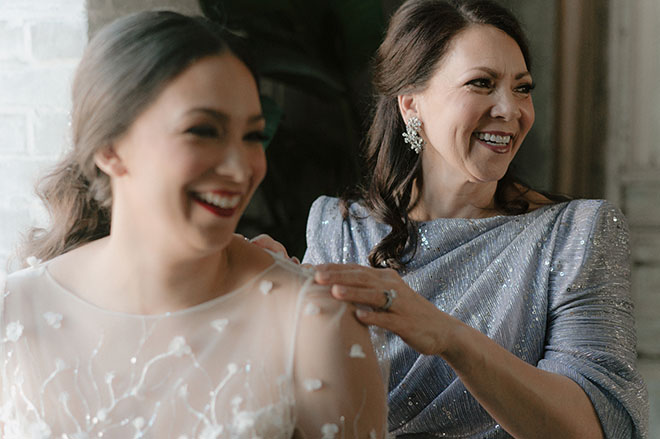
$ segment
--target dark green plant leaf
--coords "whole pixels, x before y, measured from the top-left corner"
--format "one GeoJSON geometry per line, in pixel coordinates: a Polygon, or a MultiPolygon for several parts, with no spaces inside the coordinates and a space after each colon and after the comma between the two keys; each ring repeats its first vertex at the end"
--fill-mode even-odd
{"type": "Polygon", "coordinates": [[[337,17],[336,21],[338,26],[337,32],[340,33],[345,44],[341,51],[346,71],[349,75],[362,70],[372,57],[382,40],[385,27],[385,20],[381,0],[333,0],[332,5],[332,12],[337,17]]]}
{"type": "Polygon", "coordinates": [[[269,77],[316,95],[324,97],[331,95],[342,95],[346,93],[347,89],[342,76],[336,67],[332,68],[326,66],[320,59],[300,52],[294,48],[268,42],[262,42],[257,50],[257,67],[261,76],[269,77]]]}
{"type": "Polygon", "coordinates": [[[283,111],[277,103],[270,97],[262,94],[260,97],[261,104],[266,123],[264,132],[266,139],[263,144],[263,148],[266,149],[270,144],[276,133],[283,115],[283,111]]]}

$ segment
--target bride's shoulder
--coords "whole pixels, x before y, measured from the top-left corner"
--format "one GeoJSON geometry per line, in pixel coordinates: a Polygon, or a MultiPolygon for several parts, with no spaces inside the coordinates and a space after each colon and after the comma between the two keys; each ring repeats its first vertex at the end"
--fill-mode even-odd
{"type": "Polygon", "coordinates": [[[66,278],[75,277],[76,273],[79,273],[89,266],[90,262],[96,260],[103,246],[107,244],[108,238],[104,237],[90,242],[75,248],[53,258],[46,262],[48,266],[48,271],[57,278],[66,278]]]}
{"type": "Polygon", "coordinates": [[[94,251],[90,252],[91,247],[95,247],[94,243],[89,243],[48,260],[42,260],[35,256],[29,256],[20,262],[21,267],[9,273],[6,279],[7,285],[11,284],[16,285],[33,282],[43,276],[46,271],[47,266],[49,275],[55,274],[55,278],[65,277],[66,278],[71,277],[70,273],[74,273],[84,271],[85,262],[93,259],[94,251]]]}
{"type": "Polygon", "coordinates": [[[313,282],[313,270],[307,266],[302,266],[287,257],[283,255],[263,248],[241,237],[237,237],[233,243],[235,250],[233,251],[234,257],[241,265],[246,277],[257,278],[263,286],[273,284],[272,291],[279,290],[299,291],[306,284],[313,282]]]}

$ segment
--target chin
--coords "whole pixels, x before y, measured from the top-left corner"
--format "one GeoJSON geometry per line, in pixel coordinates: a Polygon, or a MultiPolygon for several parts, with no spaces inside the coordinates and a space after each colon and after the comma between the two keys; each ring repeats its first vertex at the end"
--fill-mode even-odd
{"type": "Polygon", "coordinates": [[[498,182],[505,176],[506,170],[501,173],[495,173],[491,172],[487,173],[477,173],[473,174],[473,178],[470,180],[474,183],[488,184],[489,183],[498,182]]]}
{"type": "Polygon", "coordinates": [[[508,168],[506,169],[497,175],[494,179],[494,180],[499,182],[506,174],[508,168]]]}
{"type": "Polygon", "coordinates": [[[480,176],[482,182],[496,182],[500,180],[505,176],[508,169],[508,163],[506,167],[501,167],[486,169],[476,175],[480,176]]]}
{"type": "Polygon", "coordinates": [[[201,253],[208,254],[212,254],[221,251],[229,245],[234,235],[234,230],[229,231],[223,231],[220,233],[218,231],[200,234],[195,240],[193,247],[201,253]]]}

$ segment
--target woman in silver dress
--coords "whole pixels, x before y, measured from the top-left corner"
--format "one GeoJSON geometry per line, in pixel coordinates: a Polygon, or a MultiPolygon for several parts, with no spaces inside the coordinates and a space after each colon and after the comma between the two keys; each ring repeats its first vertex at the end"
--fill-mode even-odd
{"type": "Polygon", "coordinates": [[[631,299],[628,232],[625,219],[618,209],[604,200],[565,200],[531,190],[511,177],[508,168],[534,121],[533,84],[528,48],[518,22],[510,13],[490,1],[450,2],[435,0],[409,0],[394,15],[375,61],[375,110],[367,141],[368,178],[355,196],[342,199],[322,197],[313,203],[308,222],[306,263],[317,265],[316,282],[330,286],[335,298],[372,307],[356,311],[361,322],[392,331],[384,348],[391,363],[389,390],[389,429],[398,437],[508,438],[642,438],[647,436],[648,401],[645,385],[636,369],[635,338],[631,299]]]}

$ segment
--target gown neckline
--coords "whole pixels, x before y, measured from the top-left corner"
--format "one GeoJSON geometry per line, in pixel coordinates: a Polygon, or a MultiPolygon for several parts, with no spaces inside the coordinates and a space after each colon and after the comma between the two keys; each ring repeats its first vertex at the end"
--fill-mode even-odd
{"type": "MultiPolygon", "coordinates": [[[[48,269],[48,265],[52,260],[41,263],[46,280],[54,286],[55,290],[68,298],[84,305],[92,310],[117,317],[143,319],[160,319],[168,317],[182,316],[207,309],[238,295],[252,285],[257,280],[273,269],[278,263],[278,258],[273,256],[273,262],[253,276],[252,278],[236,288],[228,292],[186,308],[155,314],[143,314],[118,311],[107,309],[79,296],[65,287],[52,275],[48,269]]],[[[36,269],[40,268],[37,265],[36,269]]]]}

